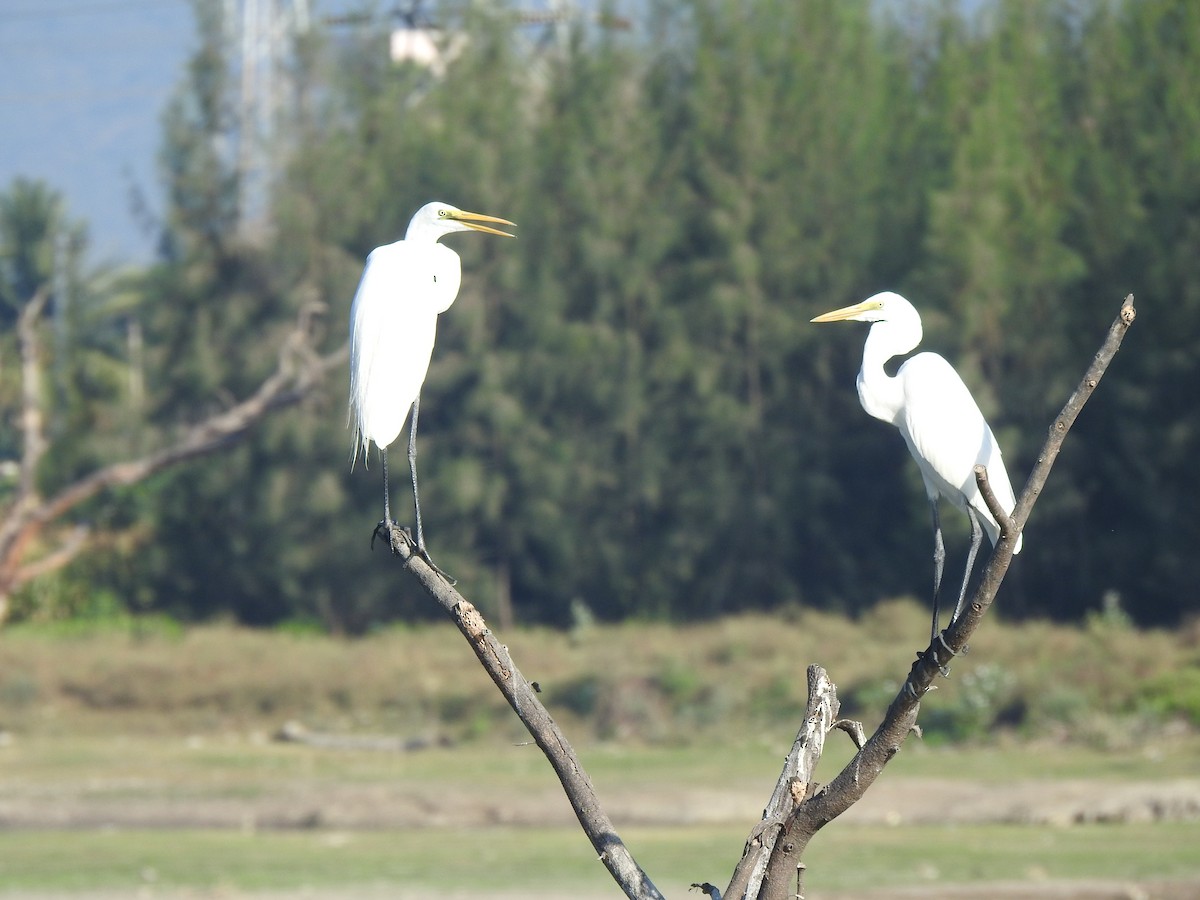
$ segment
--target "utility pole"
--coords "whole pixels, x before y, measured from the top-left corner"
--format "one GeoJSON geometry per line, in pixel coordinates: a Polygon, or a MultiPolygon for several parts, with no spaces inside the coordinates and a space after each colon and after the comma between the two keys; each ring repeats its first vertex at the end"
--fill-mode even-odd
{"type": "Polygon", "coordinates": [[[64,425],[64,412],[68,390],[68,365],[71,325],[70,321],[71,285],[70,271],[71,241],[65,217],[56,214],[52,226],[54,234],[51,286],[54,342],[54,389],[57,399],[53,406],[52,432],[59,433],[64,425]]]}
{"type": "Polygon", "coordinates": [[[246,237],[262,236],[267,226],[266,203],[270,182],[279,168],[279,156],[286,150],[279,144],[277,126],[292,93],[291,78],[287,63],[296,38],[310,29],[309,0],[224,0],[223,11],[229,57],[236,61],[238,71],[237,122],[238,130],[236,159],[239,178],[239,225],[246,237]]]}

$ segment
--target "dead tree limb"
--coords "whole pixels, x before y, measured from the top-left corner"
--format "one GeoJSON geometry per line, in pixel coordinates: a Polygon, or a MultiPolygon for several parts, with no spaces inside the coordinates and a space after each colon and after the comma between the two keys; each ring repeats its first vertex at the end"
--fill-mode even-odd
{"type": "MultiPolygon", "coordinates": [[[[835,687],[821,667],[809,667],[809,696],[806,716],[763,817],[752,832],[725,895],[726,900],[790,900],[801,895],[797,885],[803,853],[813,834],[860,800],[915,727],[921,699],[946,661],[942,657],[960,653],[993,601],[1013,556],[1013,547],[1044,484],[1066,434],[1111,361],[1136,314],[1130,294],[1082,382],[1056,420],[1012,516],[1004,514],[988,484],[985,470],[976,470],[979,486],[1002,529],[977,591],[958,620],[917,657],[901,690],[892,702],[876,732],[864,742],[861,724],[839,720],[835,687]],[[822,753],[825,734],[834,727],[846,730],[860,750],[830,784],[816,791],[813,773],[822,753]]],[[[396,525],[389,526],[389,541],[392,551],[455,622],[479,660],[552,765],[583,828],[614,879],[630,899],[663,897],[618,837],[575,753],[503,646],[493,636],[480,613],[417,553],[409,535],[396,525]]],[[[692,885],[715,896],[720,893],[711,884],[692,885]]]]}
{"type": "MultiPolygon", "coordinates": [[[[993,602],[1013,557],[1013,548],[1046,481],[1066,435],[1111,362],[1136,315],[1132,295],[1128,296],[1085,376],[1056,419],[1011,517],[994,508],[1002,531],[980,583],[960,618],[926,649],[914,662],[904,685],[887,710],[882,723],[835,779],[812,797],[799,804],[780,829],[761,890],[753,894],[742,888],[739,876],[749,855],[758,853],[752,839],[725,896],[727,900],[783,900],[794,897],[792,882],[801,868],[802,855],[813,834],[847,810],[864,795],[916,725],[921,700],[949,655],[960,653],[993,602]]],[[[998,507],[984,473],[977,471],[977,481],[990,507],[998,507]]]]}
{"type": "Polygon", "coordinates": [[[423,559],[404,530],[392,523],[389,538],[392,552],[402,560],[427,593],[449,614],[474,651],[481,664],[525,726],[555,771],[581,826],[613,878],[628,897],[634,900],[664,900],[661,894],[618,836],[615,827],[602,808],[591,781],[567,739],[539,700],[535,691],[513,661],[506,647],[495,638],[480,612],[423,559]]]}
{"type": "Polygon", "coordinates": [[[729,897],[758,897],[767,874],[767,868],[786,823],[796,808],[815,792],[814,772],[823,752],[826,733],[840,726],[837,717],[840,707],[835,687],[822,667],[813,665],[808,667],[808,698],[805,716],[774,791],[761,820],[752,833],[725,895],[729,897]]]}
{"type": "Polygon", "coordinates": [[[224,447],[243,436],[271,412],[298,402],[347,358],[347,346],[323,357],[312,348],[314,322],[321,310],[320,304],[306,304],[281,346],[277,367],[249,397],[192,425],[165,446],[142,457],[110,464],[76,480],[47,498],[41,495],[36,486],[36,470],[49,447],[42,430],[39,350],[35,326],[48,298],[48,292],[38,292],[22,311],[17,327],[22,359],[22,423],[24,444],[16,494],[0,520],[0,624],[7,618],[10,594],[30,579],[64,566],[87,546],[88,534],[75,527],[56,549],[32,563],[25,560],[29,548],[45,527],[105,489],[134,484],[160,471],[224,447]]]}

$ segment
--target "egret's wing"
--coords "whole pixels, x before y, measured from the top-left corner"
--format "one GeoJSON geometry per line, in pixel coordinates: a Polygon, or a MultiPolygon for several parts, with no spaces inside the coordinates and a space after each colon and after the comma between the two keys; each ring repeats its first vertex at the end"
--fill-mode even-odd
{"type": "Polygon", "coordinates": [[[365,451],[368,440],[386,448],[399,434],[424,381],[434,342],[437,313],[429,309],[427,279],[419,258],[400,242],[375,249],[368,258],[351,310],[351,381],[350,404],[360,442],[365,451]]]}
{"type": "Polygon", "coordinates": [[[379,248],[368,256],[352,305],[350,317],[350,411],[355,431],[355,454],[361,446],[364,455],[369,448],[370,437],[365,426],[364,417],[368,388],[371,382],[371,368],[369,364],[379,353],[380,329],[371,327],[378,318],[377,305],[385,301],[386,283],[383,270],[386,266],[381,257],[379,248]]]}
{"type": "Polygon", "coordinates": [[[927,481],[932,480],[942,494],[961,507],[968,503],[985,519],[993,543],[998,535],[998,528],[976,485],[974,467],[980,463],[987,468],[991,486],[1002,506],[1010,511],[1016,503],[998,445],[991,430],[961,377],[945,359],[934,353],[920,353],[904,364],[899,372],[905,392],[904,410],[906,437],[927,481]]]}

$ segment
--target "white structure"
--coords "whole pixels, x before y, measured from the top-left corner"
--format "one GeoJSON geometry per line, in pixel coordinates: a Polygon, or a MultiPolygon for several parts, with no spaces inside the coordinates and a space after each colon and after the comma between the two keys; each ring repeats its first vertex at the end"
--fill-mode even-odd
{"type": "Polygon", "coordinates": [[[411,27],[395,29],[390,34],[390,58],[393,63],[411,62],[426,68],[439,77],[444,74],[447,64],[459,56],[465,47],[468,38],[458,31],[447,36],[444,31],[437,29],[411,27]]]}

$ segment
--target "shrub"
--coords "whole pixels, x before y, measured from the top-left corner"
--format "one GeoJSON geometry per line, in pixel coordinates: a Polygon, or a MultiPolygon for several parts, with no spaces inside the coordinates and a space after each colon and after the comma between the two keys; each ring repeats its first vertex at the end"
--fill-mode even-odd
{"type": "Polygon", "coordinates": [[[1143,687],[1141,693],[1141,704],[1146,711],[1165,717],[1184,717],[1193,725],[1200,726],[1200,666],[1193,665],[1157,677],[1147,682],[1143,687]]]}

